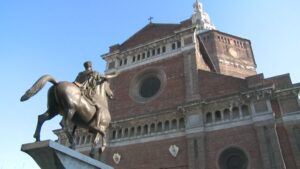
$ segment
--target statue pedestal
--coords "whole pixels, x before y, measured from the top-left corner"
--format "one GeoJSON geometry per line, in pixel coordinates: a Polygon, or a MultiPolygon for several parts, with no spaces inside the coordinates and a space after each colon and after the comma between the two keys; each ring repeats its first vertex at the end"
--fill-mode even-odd
{"type": "Polygon", "coordinates": [[[25,152],[31,156],[41,168],[42,169],[113,169],[113,168],[101,162],[75,151],[67,147],[60,145],[60,144],[53,141],[48,140],[46,141],[38,142],[26,144],[22,144],[21,151],[25,152]]]}

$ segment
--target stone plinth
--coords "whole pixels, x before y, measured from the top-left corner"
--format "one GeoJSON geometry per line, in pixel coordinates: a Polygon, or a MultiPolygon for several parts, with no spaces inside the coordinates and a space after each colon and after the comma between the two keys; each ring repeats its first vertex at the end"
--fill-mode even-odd
{"type": "Polygon", "coordinates": [[[67,147],[60,145],[60,144],[53,141],[48,140],[46,141],[38,142],[26,144],[22,144],[21,151],[25,152],[31,156],[41,168],[42,169],[113,169],[113,168],[101,162],[75,151],[67,147]]]}

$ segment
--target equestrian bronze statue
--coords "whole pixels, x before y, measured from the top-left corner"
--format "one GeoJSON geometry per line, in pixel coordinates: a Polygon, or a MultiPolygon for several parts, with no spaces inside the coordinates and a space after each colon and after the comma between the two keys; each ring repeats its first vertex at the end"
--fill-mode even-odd
{"type": "Polygon", "coordinates": [[[97,146],[101,139],[100,153],[103,151],[106,145],[106,131],[111,121],[111,117],[108,108],[108,99],[113,99],[113,93],[108,82],[109,79],[116,77],[119,73],[115,73],[110,75],[101,75],[88,68],[85,70],[91,72],[86,76],[86,80],[78,81],[78,75],[75,82],[59,82],[49,75],[45,75],[41,77],[34,84],[21,98],[21,101],[26,101],[41,90],[47,82],[51,82],[53,84],[48,91],[48,108],[43,114],[39,115],[34,137],[36,141],[40,141],[40,134],[41,128],[44,122],[51,119],[59,114],[63,117],[61,125],[68,138],[71,148],[75,148],[75,137],[74,139],[75,130],[77,126],[85,128],[95,135],[92,145],[90,156],[95,157],[97,150],[97,146]]]}

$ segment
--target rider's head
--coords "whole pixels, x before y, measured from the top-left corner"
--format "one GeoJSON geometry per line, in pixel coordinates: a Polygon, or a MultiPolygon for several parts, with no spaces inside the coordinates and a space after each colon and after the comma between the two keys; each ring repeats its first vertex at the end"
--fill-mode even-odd
{"type": "Polygon", "coordinates": [[[92,62],[90,61],[86,61],[85,63],[84,61],[84,66],[86,70],[91,70],[92,68],[92,62]]]}

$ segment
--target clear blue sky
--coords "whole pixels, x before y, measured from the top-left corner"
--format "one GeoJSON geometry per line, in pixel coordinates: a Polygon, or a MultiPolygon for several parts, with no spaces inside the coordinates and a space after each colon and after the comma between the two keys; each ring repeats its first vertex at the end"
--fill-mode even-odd
{"type": "MultiPolygon", "coordinates": [[[[1,137],[0,146],[0,169],[35,169],[39,168],[28,155],[20,151],[21,144],[35,141],[32,136],[35,128],[38,114],[42,114],[46,107],[46,93],[50,85],[46,86],[40,93],[24,103],[19,102],[20,96],[43,74],[51,74],[59,80],[73,81],[78,72],[83,69],[82,64],[86,59],[94,62],[94,69],[103,72],[105,64],[100,55],[106,53],[111,45],[121,43],[147,24],[149,16],[154,17],[153,23],[177,23],[191,16],[193,0],[130,0],[126,1],[96,0],[83,1],[79,0],[50,0],[46,1],[34,0],[0,0],[0,53],[1,81],[0,86],[2,98],[0,104],[1,108],[0,129],[1,137]]],[[[299,65],[300,33],[300,19],[299,0],[202,0],[204,9],[210,16],[217,29],[224,32],[252,40],[252,45],[258,68],[258,73],[264,73],[268,77],[286,73],[290,73],[294,83],[300,82],[299,65]]],[[[57,139],[51,131],[58,128],[59,116],[53,120],[45,123],[41,133],[42,139],[57,139]]]]}

